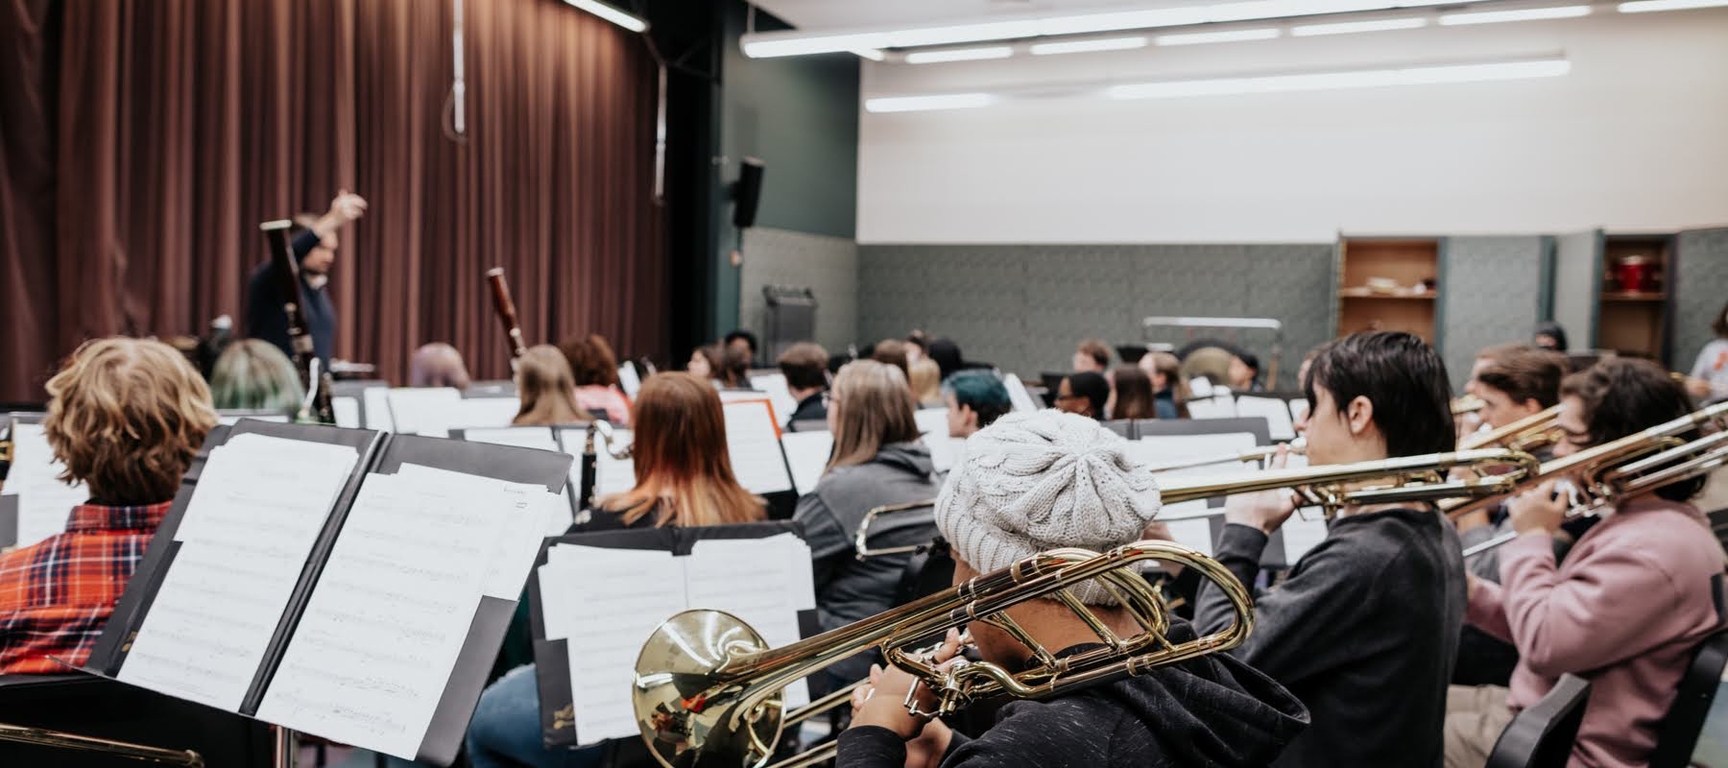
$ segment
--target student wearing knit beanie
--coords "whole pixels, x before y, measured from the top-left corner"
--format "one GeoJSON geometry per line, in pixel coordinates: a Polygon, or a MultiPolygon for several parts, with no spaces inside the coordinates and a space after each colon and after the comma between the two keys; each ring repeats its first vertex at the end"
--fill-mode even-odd
{"type": "MultiPolygon", "coordinates": [[[[852,726],[840,736],[838,765],[847,768],[898,768],[906,763],[909,739],[918,738],[912,748],[935,753],[948,768],[1031,765],[1116,767],[1169,765],[1264,766],[1307,724],[1306,709],[1277,683],[1221,653],[1042,700],[1010,703],[994,726],[975,739],[956,734],[940,722],[911,716],[903,704],[913,678],[899,669],[872,668],[870,683],[855,693],[852,726]]],[[[1152,475],[1128,456],[1126,441],[1092,419],[1055,410],[1007,415],[970,438],[962,462],[953,470],[936,504],[936,524],[954,548],[956,584],[1047,550],[1077,547],[1101,552],[1136,541],[1159,507],[1152,475]]],[[[1049,597],[1025,601],[1004,612],[1042,646],[1060,658],[1100,646],[1098,636],[1065,605],[1049,597]]],[[[983,659],[1012,670],[1025,666],[1032,652],[995,625],[976,620],[968,627],[983,659]]],[[[1140,626],[1102,590],[1085,584],[1071,590],[1107,626],[1124,638],[1141,633],[1140,626]]],[[[1168,634],[1171,643],[1193,639],[1193,630],[1177,619],[1168,634]]],[[[934,657],[941,664],[959,651],[955,634],[934,657]]]]}

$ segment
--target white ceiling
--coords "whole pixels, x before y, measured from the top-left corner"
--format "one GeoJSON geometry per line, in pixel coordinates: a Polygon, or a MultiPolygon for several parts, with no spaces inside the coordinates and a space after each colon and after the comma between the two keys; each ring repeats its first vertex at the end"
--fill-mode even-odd
{"type": "Polygon", "coordinates": [[[1115,9],[1124,6],[1143,8],[1191,5],[1195,0],[753,0],[755,5],[802,30],[866,27],[878,27],[945,22],[967,23],[1004,17],[1056,11],[1067,13],[1115,9]]]}

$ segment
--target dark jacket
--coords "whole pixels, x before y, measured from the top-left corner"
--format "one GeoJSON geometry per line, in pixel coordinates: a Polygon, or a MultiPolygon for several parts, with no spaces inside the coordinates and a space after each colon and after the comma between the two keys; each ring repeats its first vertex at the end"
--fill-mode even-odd
{"type": "MultiPolygon", "coordinates": [[[[928,448],[920,443],[896,443],[883,446],[869,463],[835,468],[820,479],[815,490],[799,499],[793,519],[804,527],[806,541],[812,550],[819,622],[826,631],[889,609],[911,554],[879,556],[860,561],[855,557],[854,536],[866,513],[877,506],[935,499],[940,487],[932,480],[933,466],[928,448]]],[[[882,547],[929,543],[936,535],[932,514],[912,512],[878,518],[870,527],[871,546],[882,547]]]]}
{"type": "MultiPolygon", "coordinates": [[[[284,306],[286,302],[271,263],[267,261],[252,271],[248,284],[245,333],[249,337],[271,342],[292,359],[292,354],[284,306]]],[[[307,329],[313,340],[315,353],[323,369],[327,370],[333,349],[335,320],[334,306],[326,288],[313,288],[306,281],[306,274],[301,271],[301,291],[306,303],[301,309],[307,329]]],[[[320,240],[308,229],[295,237],[291,245],[294,258],[303,259],[320,240]]]]}
{"type": "MultiPolygon", "coordinates": [[[[1045,700],[1013,702],[1004,707],[995,725],[973,740],[956,732],[942,761],[943,768],[1021,767],[1064,768],[1260,767],[1269,764],[1309,721],[1302,703],[1270,679],[1234,658],[1219,654],[1150,670],[1146,673],[1045,700]]],[[[882,727],[858,727],[840,734],[837,768],[901,768],[906,746],[896,734],[882,727]]],[[[1173,623],[1169,637],[1178,643],[1193,637],[1193,629],[1179,620],[1173,623]]],[[[1077,646],[1058,655],[1068,655],[1092,646],[1077,646]]]]}
{"type": "MultiPolygon", "coordinates": [[[[1435,768],[1443,763],[1442,722],[1465,606],[1465,573],[1457,533],[1432,509],[1394,509],[1351,515],[1334,520],[1327,538],[1298,561],[1285,581],[1256,599],[1254,633],[1233,654],[1285,686],[1311,709],[1313,725],[1274,764],[1280,766],[1355,766],[1435,768]]],[[[1267,536],[1252,527],[1228,524],[1214,556],[1245,584],[1253,584],[1267,536]]],[[[1222,590],[1207,581],[1200,588],[1195,624],[1202,631],[1220,629],[1233,619],[1222,590]]]]}
{"type": "Polygon", "coordinates": [[[825,392],[820,391],[799,401],[787,422],[788,431],[797,431],[795,427],[798,422],[805,421],[825,421],[827,416],[825,392]]]}

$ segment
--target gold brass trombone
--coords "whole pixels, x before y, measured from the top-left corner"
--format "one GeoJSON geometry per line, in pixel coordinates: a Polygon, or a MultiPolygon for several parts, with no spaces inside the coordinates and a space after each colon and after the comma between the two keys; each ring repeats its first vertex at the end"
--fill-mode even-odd
{"type": "MultiPolygon", "coordinates": [[[[1194,459],[1147,466],[1148,471],[1155,474],[1222,464],[1240,463],[1244,464],[1249,463],[1261,464],[1272,459],[1277,453],[1279,445],[1258,447],[1230,454],[1222,454],[1194,459]]],[[[1306,443],[1300,440],[1287,444],[1287,449],[1290,455],[1305,455],[1306,443]]]]}
{"type": "Polygon", "coordinates": [[[871,549],[868,542],[870,530],[877,518],[885,516],[896,516],[924,510],[933,512],[936,500],[930,499],[899,504],[879,506],[868,510],[860,523],[854,538],[855,557],[860,561],[871,557],[921,552],[929,548],[930,544],[922,544],[887,547],[871,549]]]}
{"type": "Polygon", "coordinates": [[[1251,600],[1243,586],[1220,564],[1182,545],[1164,541],[1141,541],[1100,554],[1080,549],[1051,550],[876,616],[779,648],[767,648],[755,631],[727,613],[709,610],[685,611],[664,622],[646,642],[637,663],[633,696],[640,729],[652,753],[667,768],[687,768],[697,765],[760,766],[772,752],[783,727],[782,690],[789,683],[864,651],[879,649],[889,663],[914,675],[940,697],[935,714],[947,714],[976,700],[997,695],[1037,699],[1234,647],[1245,640],[1252,627],[1251,600]],[[1216,581],[1235,607],[1236,621],[1227,629],[1175,645],[1165,638],[1170,622],[1150,584],[1130,569],[1137,562],[1153,559],[1180,563],[1216,581]],[[926,638],[973,621],[985,621],[1009,633],[1033,651],[1031,668],[1016,674],[989,662],[959,663],[940,670],[911,650],[926,638]],[[1010,607],[1043,596],[1064,602],[1101,637],[1102,647],[1058,660],[1004,613],[1010,607]],[[1145,631],[1129,638],[1118,637],[1067,590],[1094,580],[1116,598],[1145,631]]]}
{"type": "Polygon", "coordinates": [[[189,768],[203,768],[204,760],[197,752],[189,750],[174,750],[140,745],[126,742],[82,736],[45,729],[4,724],[0,724],[0,742],[11,742],[105,754],[110,756],[189,768]]]}
{"type": "Polygon", "coordinates": [[[1527,451],[1553,444],[1559,441],[1563,435],[1557,423],[1560,406],[1556,405],[1537,413],[1507,424],[1499,428],[1473,433],[1459,440],[1458,445],[1459,450],[1465,450],[1495,446],[1527,451]]]}

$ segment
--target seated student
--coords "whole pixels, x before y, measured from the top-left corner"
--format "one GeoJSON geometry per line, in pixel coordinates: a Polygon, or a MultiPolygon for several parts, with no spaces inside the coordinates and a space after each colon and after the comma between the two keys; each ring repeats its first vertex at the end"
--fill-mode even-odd
{"type": "Polygon", "coordinates": [[[941,391],[941,374],[939,365],[932,360],[922,359],[909,365],[910,377],[909,384],[919,408],[933,408],[942,406],[941,391]]]}
{"type": "Polygon", "coordinates": [[[903,341],[907,345],[905,349],[909,365],[914,365],[919,361],[928,358],[928,346],[930,339],[923,331],[914,329],[903,341]]]}
{"type": "Polygon", "coordinates": [[[957,344],[948,338],[937,338],[928,343],[928,357],[938,364],[942,380],[946,381],[949,377],[966,368],[961,350],[957,344]]]}
{"type": "Polygon", "coordinates": [[[1231,390],[1239,392],[1261,392],[1266,390],[1259,380],[1259,361],[1256,355],[1245,352],[1240,352],[1231,357],[1228,370],[1228,385],[1231,390]]]}
{"type": "Polygon", "coordinates": [[[72,509],[64,532],[0,556],[0,674],[56,674],[67,670],[51,658],[75,665],[84,663],[180,487],[182,477],[216,420],[206,383],[180,353],[165,344],[152,340],[109,338],[84,343],[45,386],[50,398],[43,428],[55,458],[65,464],[62,479],[85,484],[90,500],[72,509]]]}
{"type": "MultiPolygon", "coordinates": [[[[1572,545],[1563,562],[1556,562],[1554,543],[1565,521],[1569,499],[1549,480],[1509,501],[1511,523],[1520,536],[1499,550],[1501,584],[1470,578],[1468,622],[1517,646],[1520,658],[1509,687],[1455,688],[1447,702],[1446,766],[1480,766],[1513,712],[1535,704],[1564,672],[1587,676],[1593,686],[1569,764],[1591,768],[1647,765],[1655,746],[1657,728],[1670,706],[1697,644],[1724,626],[1716,601],[1716,583],[1723,573],[1723,553],[1702,513],[1686,502],[1703,487],[1702,476],[1620,500],[1572,545]]],[[[1559,423],[1566,435],[1554,455],[1565,456],[1683,416],[1692,410],[1682,386],[1654,362],[1612,357],[1563,380],[1559,423]]]]}
{"type": "Polygon", "coordinates": [[[870,359],[899,368],[904,378],[910,383],[910,366],[906,352],[907,345],[902,341],[895,339],[888,339],[877,343],[871,350],[870,359]]]}
{"type": "Polygon", "coordinates": [[[1101,374],[1108,370],[1111,357],[1111,351],[1108,345],[1098,339],[1084,339],[1078,346],[1072,358],[1072,371],[1077,372],[1089,372],[1101,374]]]}
{"type": "MultiPolygon", "coordinates": [[[[854,537],[867,511],[879,506],[935,499],[938,491],[929,449],[920,441],[911,393],[897,368],[867,359],[847,364],[836,377],[827,417],[835,441],[831,458],[815,489],[798,500],[793,519],[802,525],[814,559],[818,620],[823,630],[833,629],[890,608],[910,554],[873,557],[861,561],[855,556],[854,537]]],[[[936,535],[928,524],[911,524],[907,516],[880,518],[870,528],[874,543],[886,546],[929,543],[936,535]]],[[[834,670],[847,683],[860,678],[866,669],[859,664],[834,670]]]]}
{"type": "MultiPolygon", "coordinates": [[[[1473,361],[1470,376],[1462,387],[1465,395],[1474,397],[1478,395],[1479,374],[1488,365],[1506,355],[1532,349],[1528,345],[1513,343],[1492,345],[1479,350],[1473,361]]],[[[1456,415],[1455,422],[1458,439],[1462,440],[1466,436],[1485,428],[1480,410],[1456,415]]]]}
{"type": "Polygon", "coordinates": [[[790,345],[781,355],[777,363],[787,382],[789,393],[797,402],[797,406],[787,420],[788,427],[800,421],[826,420],[827,416],[826,392],[828,383],[827,374],[829,355],[821,346],[807,341],[790,345]]]}
{"type": "Polygon", "coordinates": [[[585,416],[593,412],[604,412],[607,420],[616,426],[627,426],[629,422],[630,403],[619,387],[618,364],[612,349],[603,336],[595,334],[584,337],[574,336],[567,339],[558,347],[568,363],[575,384],[574,395],[578,408],[585,416]]]}
{"type": "Polygon", "coordinates": [[[717,388],[724,386],[722,379],[724,368],[725,347],[715,344],[700,346],[693,351],[687,363],[686,372],[709,382],[717,388]]]}
{"type": "MultiPolygon", "coordinates": [[[[633,406],[635,488],[600,500],[595,510],[583,510],[571,532],[668,527],[706,526],[763,521],[766,517],[764,502],[737,484],[730,465],[721,403],[712,385],[687,373],[668,372],[646,378],[633,406]]],[[[536,667],[532,663],[512,670],[489,686],[480,698],[467,732],[467,754],[473,768],[562,768],[599,765],[607,748],[600,746],[580,750],[548,749],[542,745],[536,667]]]]}
{"type": "Polygon", "coordinates": [[[1686,382],[1688,393],[1697,398],[1710,399],[1728,396],[1728,305],[1724,307],[1712,320],[1710,326],[1714,338],[1700,349],[1686,382]]]}
{"type": "Polygon", "coordinates": [[[1171,419],[1188,418],[1185,387],[1180,384],[1180,362],[1173,354],[1166,352],[1149,352],[1140,359],[1139,366],[1150,378],[1154,393],[1155,419],[1171,419]]]}
{"type": "Polygon", "coordinates": [[[1088,372],[1080,372],[1064,377],[1060,382],[1055,404],[1056,410],[1090,417],[1099,420],[1105,419],[1105,408],[1110,392],[1109,384],[1101,374],[1088,372]]]}
{"type": "Polygon", "coordinates": [[[550,345],[537,345],[527,349],[517,363],[514,377],[520,402],[519,412],[512,422],[513,426],[550,426],[588,422],[593,416],[578,404],[573,376],[565,353],[550,345]]]}
{"type": "Polygon", "coordinates": [[[752,361],[739,344],[722,348],[721,365],[716,374],[722,388],[729,389],[749,390],[753,387],[748,377],[752,361]]]}
{"type": "Polygon", "coordinates": [[[423,345],[414,352],[410,360],[410,386],[418,388],[429,387],[450,387],[466,390],[472,383],[461,353],[447,343],[437,342],[423,345]]]}
{"type": "Polygon", "coordinates": [[[1157,419],[1155,395],[1151,379],[1138,365],[1118,365],[1112,372],[1113,385],[1107,409],[1110,418],[1115,420],[1134,419],[1157,419]]]}
{"type": "MultiPolygon", "coordinates": [[[[915,678],[898,668],[871,670],[870,682],[854,693],[851,726],[839,736],[837,765],[843,768],[900,768],[904,765],[941,765],[947,768],[1026,766],[1117,768],[1164,766],[1255,767],[1269,765],[1308,722],[1302,703],[1262,673],[1224,654],[1213,654],[1039,700],[1008,703],[993,726],[971,739],[939,721],[910,716],[904,702],[915,678]]],[[[1136,541],[1157,510],[1151,475],[1127,455],[1125,441],[1091,420],[1050,411],[1009,414],[972,438],[968,452],[951,474],[936,507],[936,524],[953,548],[955,585],[1047,550],[1072,547],[1103,551],[1136,541]]],[[[1005,614],[1058,658],[1099,646],[1096,633],[1076,614],[1054,598],[1038,598],[1010,607],[1005,614]]],[[[1032,654],[1003,629],[975,620],[968,627],[981,657],[1011,670],[1026,664],[1032,654]]],[[[1140,626],[1100,588],[1073,589],[1095,617],[1123,637],[1138,635],[1140,626]]],[[[1174,643],[1193,639],[1195,629],[1177,618],[1167,634],[1174,643]]],[[[941,664],[958,651],[952,635],[933,660],[941,664]]]]}
{"type": "MultiPolygon", "coordinates": [[[[1254,633],[1232,653],[1290,689],[1312,712],[1312,724],[1273,766],[1438,766],[1442,755],[1440,732],[1464,608],[1464,569],[1457,535],[1429,503],[1346,507],[1337,513],[1324,540],[1299,559],[1283,582],[1256,598],[1254,633]]],[[[1312,465],[1340,464],[1451,451],[1454,443],[1446,370],[1438,354],[1418,337],[1404,332],[1356,333],[1323,345],[1304,384],[1311,410],[1306,418],[1307,456],[1312,465]]],[[[1213,555],[1244,584],[1255,584],[1267,540],[1295,510],[1290,492],[1233,495],[1227,504],[1224,530],[1213,555]]],[[[1201,585],[1194,622],[1198,631],[1216,631],[1232,620],[1227,598],[1214,584],[1201,585]]],[[[1273,466],[1285,465],[1282,451],[1273,466]]]]}
{"type": "Polygon", "coordinates": [[[960,372],[948,378],[942,385],[943,398],[947,408],[950,437],[966,438],[989,426],[1002,416],[1012,411],[1012,404],[1005,385],[990,371],[977,370],[960,372]]]}
{"type": "Polygon", "coordinates": [[[289,358],[271,343],[257,339],[244,339],[230,344],[217,359],[212,371],[209,384],[214,405],[217,409],[297,411],[302,398],[300,375],[289,358]]]}
{"type": "Polygon", "coordinates": [[[1534,332],[1532,344],[1537,348],[1565,354],[1568,350],[1568,341],[1564,328],[1555,322],[1543,322],[1538,324],[1534,332]]]}
{"type": "Polygon", "coordinates": [[[746,362],[746,369],[753,364],[756,358],[758,347],[757,337],[751,332],[736,328],[724,337],[723,344],[726,349],[738,352],[746,362]]]}

